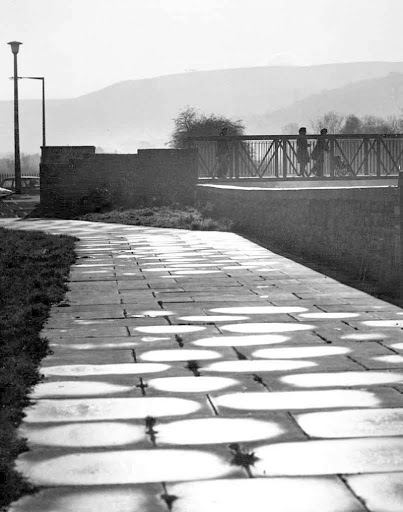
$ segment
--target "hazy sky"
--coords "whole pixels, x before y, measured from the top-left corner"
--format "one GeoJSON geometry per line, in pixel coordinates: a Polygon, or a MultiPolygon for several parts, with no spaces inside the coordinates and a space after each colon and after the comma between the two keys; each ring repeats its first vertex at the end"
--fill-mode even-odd
{"type": "MultiPolygon", "coordinates": [[[[12,55],[7,42],[14,40],[23,42],[18,59],[20,76],[29,75],[46,76],[48,98],[75,97],[123,80],[144,78],[193,70],[205,70],[236,67],[292,64],[299,65],[375,60],[403,61],[403,0],[0,0],[0,99],[12,99],[12,82],[7,78],[13,75],[12,55]]],[[[40,97],[40,82],[26,81],[20,83],[20,98],[40,97]]]]}

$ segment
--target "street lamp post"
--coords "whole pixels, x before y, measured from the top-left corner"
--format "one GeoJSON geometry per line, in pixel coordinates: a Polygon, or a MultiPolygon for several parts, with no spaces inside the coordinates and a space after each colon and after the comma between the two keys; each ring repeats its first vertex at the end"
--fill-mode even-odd
{"type": "Polygon", "coordinates": [[[14,148],[15,170],[15,190],[16,194],[21,194],[21,168],[20,157],[19,134],[19,121],[18,98],[18,80],[17,57],[19,47],[22,43],[15,41],[7,43],[11,46],[11,50],[14,56],[14,148]]]}

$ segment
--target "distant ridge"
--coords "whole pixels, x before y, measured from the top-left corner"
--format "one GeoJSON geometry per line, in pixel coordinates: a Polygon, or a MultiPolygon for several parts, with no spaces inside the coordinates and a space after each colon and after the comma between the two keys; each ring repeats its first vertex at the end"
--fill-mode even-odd
{"type": "MultiPolygon", "coordinates": [[[[195,71],[172,75],[116,83],[102,89],[71,99],[47,100],[47,140],[49,145],[68,144],[93,144],[109,151],[132,152],[143,147],[165,147],[173,128],[173,119],[181,109],[189,105],[199,109],[206,114],[214,113],[244,120],[249,133],[279,132],[283,125],[291,121],[300,122],[313,119],[324,111],[333,110],[345,113],[388,115],[401,107],[403,62],[361,62],[307,66],[271,66],[209,71],[195,71]],[[396,88],[393,102],[388,96],[392,87],[396,88]]],[[[21,101],[20,108],[21,151],[26,153],[39,152],[41,141],[41,102],[35,100],[21,101]]],[[[12,102],[2,101],[0,105],[0,153],[13,151],[13,111],[12,102]]]]}
{"type": "Polygon", "coordinates": [[[286,107],[256,116],[247,117],[247,124],[253,131],[272,130],[277,130],[287,124],[292,122],[309,127],[316,118],[331,110],[335,111],[341,115],[353,114],[360,116],[372,115],[386,118],[390,116],[398,116],[403,114],[403,73],[393,72],[384,77],[360,81],[338,88],[311,95],[286,107]]]}

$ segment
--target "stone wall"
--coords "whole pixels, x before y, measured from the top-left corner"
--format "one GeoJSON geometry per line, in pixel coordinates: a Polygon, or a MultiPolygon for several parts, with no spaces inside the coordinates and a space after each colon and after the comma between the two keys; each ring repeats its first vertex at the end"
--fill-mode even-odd
{"type": "Polygon", "coordinates": [[[79,148],[66,148],[64,153],[57,146],[57,150],[50,147],[41,167],[41,208],[46,214],[63,215],[88,212],[107,205],[113,208],[132,208],[145,205],[177,203],[194,204],[197,179],[196,154],[193,150],[139,150],[137,154],[95,154],[95,147],[92,152],[86,149],[80,153],[79,148]]]}
{"type": "Polygon", "coordinates": [[[223,187],[211,185],[200,185],[198,189],[198,199],[204,203],[208,203],[214,214],[228,218],[234,221],[242,231],[274,243],[296,255],[301,255],[327,263],[340,265],[352,271],[358,278],[375,282],[380,293],[397,294],[399,285],[400,240],[399,191],[398,187],[333,188],[311,189],[306,188],[294,189],[256,189],[244,187],[223,187]]]}

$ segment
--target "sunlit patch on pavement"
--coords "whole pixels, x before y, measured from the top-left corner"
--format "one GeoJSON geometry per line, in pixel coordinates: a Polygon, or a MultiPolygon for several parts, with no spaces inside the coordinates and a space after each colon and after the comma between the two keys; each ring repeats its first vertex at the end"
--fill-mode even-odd
{"type": "Polygon", "coordinates": [[[220,406],[240,410],[274,410],[323,409],[344,407],[374,407],[379,405],[379,401],[373,393],[366,391],[335,389],[333,390],[307,391],[275,392],[268,393],[262,392],[235,393],[218,396],[213,400],[220,406]]]}
{"type": "Polygon", "coordinates": [[[280,435],[284,432],[282,428],[273,422],[244,418],[216,418],[204,418],[175,421],[167,424],[161,424],[156,427],[158,432],[157,439],[158,443],[164,444],[191,445],[215,443],[225,443],[254,441],[276,437],[280,435]]]}
{"type": "Polygon", "coordinates": [[[315,326],[306,324],[298,323],[271,323],[254,323],[236,324],[232,324],[226,325],[221,327],[221,329],[231,332],[240,333],[258,333],[291,332],[307,330],[311,330],[315,328],[315,326]]]}
{"type": "Polygon", "coordinates": [[[290,375],[281,377],[282,382],[299,387],[309,388],[334,387],[343,387],[377,385],[399,383],[403,383],[403,374],[377,371],[350,371],[348,372],[309,373],[294,375],[290,375]]]}
{"type": "Polygon", "coordinates": [[[197,346],[222,347],[247,346],[276,344],[283,343],[289,339],[289,337],[278,335],[272,335],[269,334],[265,335],[256,335],[234,336],[220,336],[200,339],[193,342],[192,343],[197,346]]]}

